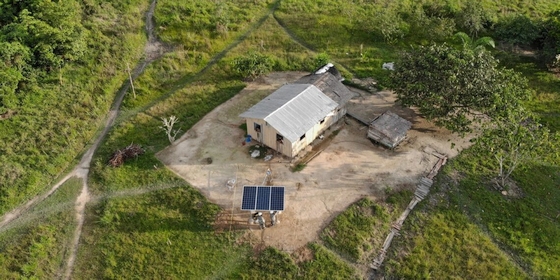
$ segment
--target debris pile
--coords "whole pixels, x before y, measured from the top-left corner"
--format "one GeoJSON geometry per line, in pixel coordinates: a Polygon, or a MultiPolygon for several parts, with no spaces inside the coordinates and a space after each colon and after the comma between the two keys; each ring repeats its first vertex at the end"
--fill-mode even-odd
{"type": "Polygon", "coordinates": [[[135,144],[131,144],[123,149],[118,150],[114,152],[110,159],[109,158],[108,164],[112,166],[113,167],[118,167],[125,163],[123,162],[129,159],[134,158],[144,153],[144,151],[139,145],[135,144]]]}

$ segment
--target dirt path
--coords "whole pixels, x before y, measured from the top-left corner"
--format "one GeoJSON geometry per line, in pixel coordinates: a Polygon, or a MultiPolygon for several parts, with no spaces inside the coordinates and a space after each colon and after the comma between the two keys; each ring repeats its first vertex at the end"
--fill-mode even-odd
{"type": "MultiPolygon", "coordinates": [[[[82,190],[75,203],[76,220],[77,224],[69,251],[69,254],[64,271],[64,278],[68,280],[71,276],[84,220],[84,213],[86,204],[92,199],[89,192],[87,181],[91,161],[94,153],[113,125],[124,97],[130,86],[128,79],[127,79],[117,93],[115,100],[108,115],[102,132],[84,155],[77,166],[68,174],[53,186],[45,193],[35,197],[23,205],[12,210],[1,217],[0,225],[0,229],[5,229],[22,215],[55,192],[59,187],[72,177],[77,177],[83,180],[82,190]]],[[[166,52],[171,51],[170,47],[165,45],[158,41],[154,34],[154,24],[153,15],[156,7],[157,1],[153,0],[146,14],[146,21],[145,26],[148,40],[144,49],[145,53],[145,58],[137,64],[131,74],[134,81],[143,71],[148,64],[158,59],[166,52]]],[[[195,77],[199,76],[216,63],[232,49],[245,39],[249,34],[263,24],[266,19],[271,15],[281,2],[278,0],[270,9],[268,13],[260,19],[250,28],[225,49],[213,57],[212,59],[195,77]]],[[[177,89],[181,88],[193,79],[191,76],[177,84],[177,89]]],[[[142,193],[151,191],[153,190],[134,190],[133,193],[142,193]]],[[[171,90],[164,98],[172,94],[176,90],[171,90]]],[[[140,108],[141,111],[147,108],[140,108]]],[[[152,103],[146,107],[152,106],[152,103]]]]}
{"type": "MultiPolygon", "coordinates": [[[[47,192],[41,195],[35,197],[23,205],[14,209],[3,216],[0,224],[0,228],[4,228],[34,206],[48,197],[70,178],[75,177],[79,178],[83,180],[82,189],[80,194],[77,198],[75,204],[76,219],[77,223],[70,248],[68,258],[65,265],[64,274],[64,279],[70,279],[74,264],[84,221],[84,216],[85,206],[91,199],[88,187],[87,180],[91,161],[94,153],[113,125],[116,118],[125,95],[131,85],[127,79],[117,93],[117,96],[108,115],[102,132],[84,155],[76,167],[68,174],[58,182],[47,192]]],[[[162,56],[166,49],[155,37],[153,33],[153,16],[157,1],[153,0],[146,14],[146,32],[148,35],[148,41],[145,47],[145,59],[139,62],[131,74],[133,81],[140,75],[149,63],[162,56]]]]}

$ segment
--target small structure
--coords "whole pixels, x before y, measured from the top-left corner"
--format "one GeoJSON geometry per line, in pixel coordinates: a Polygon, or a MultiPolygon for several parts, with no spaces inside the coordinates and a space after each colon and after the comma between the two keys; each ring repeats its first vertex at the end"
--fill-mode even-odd
{"type": "Polygon", "coordinates": [[[327,64],[315,72],[304,77],[292,84],[284,85],[239,116],[246,119],[247,133],[255,140],[291,158],[295,157],[299,152],[303,150],[328,128],[342,118],[346,113],[346,103],[355,95],[341,83],[342,77],[332,64],[327,64]]]}
{"type": "Polygon", "coordinates": [[[400,117],[396,114],[390,111],[385,112],[376,118],[370,123],[368,132],[367,137],[391,149],[396,147],[399,143],[405,139],[407,131],[409,130],[412,125],[410,122],[400,117]]]}

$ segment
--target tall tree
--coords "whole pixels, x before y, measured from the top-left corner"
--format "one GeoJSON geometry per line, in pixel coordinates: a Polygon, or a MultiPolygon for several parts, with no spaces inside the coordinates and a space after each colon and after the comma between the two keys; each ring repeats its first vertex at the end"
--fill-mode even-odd
{"type": "Polygon", "coordinates": [[[10,10],[10,14],[13,14],[11,20],[0,28],[0,41],[13,42],[17,42],[28,47],[32,53],[32,62],[33,66],[50,69],[51,68],[56,68],[61,65],[67,60],[71,61],[78,60],[86,50],[86,43],[85,39],[87,33],[81,22],[81,8],[79,3],[73,0],[63,1],[36,0],[34,1],[15,1],[20,3],[10,10]]]}
{"type": "Polygon", "coordinates": [[[526,79],[514,71],[498,68],[498,61],[487,52],[477,52],[469,48],[457,49],[445,45],[438,45],[422,46],[402,54],[399,61],[395,65],[395,70],[391,75],[391,82],[400,102],[406,106],[416,106],[427,119],[434,120],[437,125],[443,126],[455,132],[463,133],[471,131],[471,125],[473,121],[480,120],[484,117],[507,117],[521,108],[521,100],[526,99],[529,95],[526,79]]]}
{"type": "Polygon", "coordinates": [[[546,64],[551,68],[560,68],[560,10],[554,11],[556,12],[551,13],[547,21],[544,23],[542,33],[543,44],[541,54],[540,54],[546,64]]]}
{"type": "Polygon", "coordinates": [[[487,13],[481,3],[477,1],[467,1],[464,8],[457,14],[456,19],[456,23],[459,29],[469,33],[470,36],[477,37],[478,33],[484,31],[484,27],[485,23],[489,21],[488,18],[487,13]]]}

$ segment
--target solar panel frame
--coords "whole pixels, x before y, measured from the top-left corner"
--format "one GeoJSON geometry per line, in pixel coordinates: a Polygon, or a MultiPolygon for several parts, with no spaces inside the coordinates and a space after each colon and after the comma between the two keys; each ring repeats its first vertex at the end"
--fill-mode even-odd
{"type": "Polygon", "coordinates": [[[283,211],[285,202],[284,201],[284,197],[285,191],[283,186],[244,186],[243,191],[241,210],[254,211],[283,211]]]}

